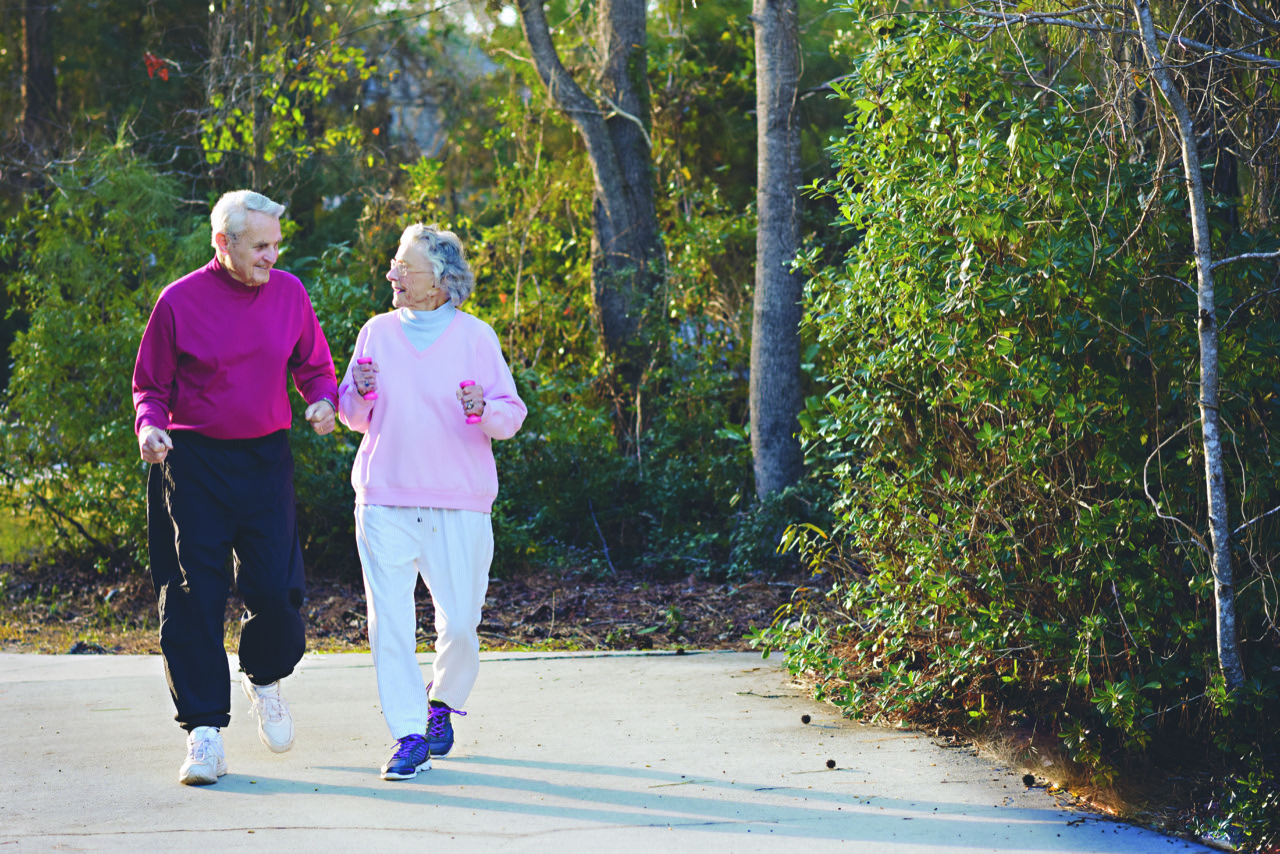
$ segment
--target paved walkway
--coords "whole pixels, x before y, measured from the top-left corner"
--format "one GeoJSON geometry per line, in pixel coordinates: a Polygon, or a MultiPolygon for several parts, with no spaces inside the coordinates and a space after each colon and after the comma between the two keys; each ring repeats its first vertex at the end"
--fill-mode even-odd
{"type": "Polygon", "coordinates": [[[176,782],[185,738],[174,723],[159,657],[0,655],[0,851],[321,851],[684,852],[985,852],[1140,854],[1210,850],[1148,831],[1065,812],[1041,789],[1026,790],[1018,776],[960,751],[939,749],[925,736],[848,723],[791,687],[777,663],[749,653],[627,655],[487,654],[465,718],[456,718],[456,753],[409,782],[385,783],[377,775],[392,746],[378,708],[369,655],[309,655],[284,687],[298,727],[294,750],[278,757],[259,745],[243,694],[233,684],[233,723],[224,733],[230,771],[215,787],[187,787],[176,782]]]}

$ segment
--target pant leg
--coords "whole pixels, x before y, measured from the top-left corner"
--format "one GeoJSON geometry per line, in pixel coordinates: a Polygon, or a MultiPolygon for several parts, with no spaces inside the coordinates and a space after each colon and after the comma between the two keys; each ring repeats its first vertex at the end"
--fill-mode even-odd
{"type": "Polygon", "coordinates": [[[355,508],[357,546],[362,565],[366,593],[369,641],[374,662],[380,702],[385,720],[393,738],[425,733],[428,712],[424,681],[416,656],[416,615],[414,595],[422,546],[422,529],[426,527],[423,514],[415,508],[357,504],[355,508]]]}
{"type": "Polygon", "coordinates": [[[200,726],[226,726],[230,720],[230,675],[224,644],[224,615],[230,585],[226,567],[234,526],[227,505],[219,498],[216,483],[210,484],[202,448],[185,443],[180,435],[174,434],[174,446],[163,463],[151,465],[148,478],[148,536],[152,578],[157,597],[160,622],[160,642],[171,696],[176,708],[175,719],[187,730],[200,726]]]}
{"type": "Polygon", "coordinates": [[[479,674],[479,639],[477,631],[488,583],[488,576],[493,554],[493,538],[490,514],[452,509],[424,509],[424,514],[431,519],[431,529],[426,532],[426,555],[424,577],[434,602],[437,637],[433,673],[432,698],[444,702],[454,709],[463,707],[479,674]]]}
{"type": "Polygon", "coordinates": [[[229,478],[236,495],[236,524],[233,544],[236,583],[245,601],[238,651],[240,666],[254,684],[268,684],[291,674],[305,652],[305,629],[300,612],[305,592],[305,574],[297,524],[293,474],[293,457],[284,431],[255,441],[251,447],[234,452],[234,460],[228,460],[229,478]]]}

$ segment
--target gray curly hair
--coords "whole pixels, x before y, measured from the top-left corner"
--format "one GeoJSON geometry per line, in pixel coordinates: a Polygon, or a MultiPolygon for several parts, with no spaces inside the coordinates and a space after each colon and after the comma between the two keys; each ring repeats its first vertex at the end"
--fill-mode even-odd
{"type": "Polygon", "coordinates": [[[432,264],[438,285],[446,290],[454,307],[458,307],[469,298],[474,288],[475,277],[465,258],[462,242],[453,232],[442,229],[435,225],[413,224],[405,230],[400,240],[401,245],[415,246],[432,264]]]}
{"type": "Polygon", "coordinates": [[[245,230],[248,211],[256,211],[278,219],[286,209],[284,205],[280,204],[261,194],[250,190],[237,190],[223,194],[212,209],[210,217],[212,231],[211,238],[212,245],[217,248],[216,235],[221,233],[226,235],[233,244],[245,230]]]}

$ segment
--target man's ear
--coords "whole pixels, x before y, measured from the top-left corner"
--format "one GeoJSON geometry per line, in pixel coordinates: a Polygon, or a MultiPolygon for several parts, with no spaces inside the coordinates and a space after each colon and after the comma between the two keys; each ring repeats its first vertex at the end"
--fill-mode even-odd
{"type": "Polygon", "coordinates": [[[228,251],[229,239],[225,233],[215,233],[214,239],[218,249],[224,252],[228,251]]]}

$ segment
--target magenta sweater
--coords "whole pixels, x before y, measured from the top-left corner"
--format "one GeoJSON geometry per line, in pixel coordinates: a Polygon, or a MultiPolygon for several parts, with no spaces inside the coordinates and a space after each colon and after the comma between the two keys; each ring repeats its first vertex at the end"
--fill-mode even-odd
{"type": "Polygon", "coordinates": [[[459,310],[441,336],[423,351],[416,350],[403,331],[395,311],[373,317],[359,333],[355,353],[340,385],[339,416],[342,424],[364,434],[350,475],[358,504],[441,508],[489,512],[499,489],[491,446],[492,440],[509,438],[519,430],[527,413],[491,326],[459,310]],[[483,386],[486,405],[481,422],[469,426],[456,395],[460,381],[470,379],[483,386]],[[376,401],[365,401],[356,391],[351,377],[356,358],[371,357],[379,369],[376,401]]]}
{"type": "Polygon", "coordinates": [[[148,424],[164,429],[194,431],[214,439],[250,439],[288,428],[292,420],[287,385],[289,376],[309,404],[322,399],[336,400],[336,378],[329,348],[302,282],[289,273],[274,269],[267,284],[253,288],[235,281],[215,260],[171,284],[160,294],[142,338],[133,375],[133,398],[136,411],[135,431],[148,424]]]}

